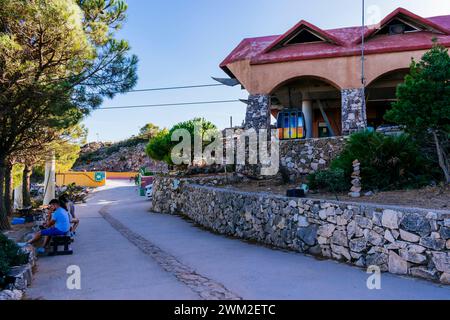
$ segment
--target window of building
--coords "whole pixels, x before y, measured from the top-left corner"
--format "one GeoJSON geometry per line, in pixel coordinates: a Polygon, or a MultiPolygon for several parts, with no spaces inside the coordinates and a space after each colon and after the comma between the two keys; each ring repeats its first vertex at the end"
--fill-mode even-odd
{"type": "Polygon", "coordinates": [[[325,40],[320,37],[305,29],[303,29],[286,42],[285,45],[297,44],[306,43],[322,42],[325,40]]]}
{"type": "Polygon", "coordinates": [[[421,29],[399,18],[395,18],[397,19],[394,19],[386,25],[378,32],[376,33],[381,34],[385,34],[392,35],[408,33],[413,32],[421,31],[421,29]]]}

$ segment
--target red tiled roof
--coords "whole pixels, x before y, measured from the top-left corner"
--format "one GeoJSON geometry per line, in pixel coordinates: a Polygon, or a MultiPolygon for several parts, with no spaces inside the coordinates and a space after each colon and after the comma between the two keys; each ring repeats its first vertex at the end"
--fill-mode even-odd
{"type": "MultiPolygon", "coordinates": [[[[361,47],[359,43],[361,39],[361,27],[351,27],[328,30],[324,31],[305,21],[302,21],[281,36],[270,36],[244,39],[219,66],[232,76],[226,65],[237,61],[249,59],[251,64],[261,64],[335,57],[359,55],[361,51],[361,47]],[[327,42],[297,44],[275,49],[278,44],[298,30],[304,27],[312,29],[329,41],[327,42]]],[[[399,8],[386,17],[381,23],[381,27],[399,15],[405,15],[409,18],[436,31],[432,32],[424,31],[395,35],[372,35],[380,28],[366,27],[365,33],[367,37],[365,48],[366,54],[427,49],[431,48],[433,38],[437,38],[438,42],[446,46],[450,46],[450,15],[433,17],[428,19],[422,18],[404,9],[399,8]]]]}

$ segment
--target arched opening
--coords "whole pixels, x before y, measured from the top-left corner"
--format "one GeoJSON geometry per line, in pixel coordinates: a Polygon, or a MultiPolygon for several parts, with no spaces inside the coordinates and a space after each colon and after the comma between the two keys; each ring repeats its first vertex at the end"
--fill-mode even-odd
{"type": "MultiPolygon", "coordinates": [[[[341,93],[339,88],[327,80],[311,76],[303,76],[285,82],[274,89],[271,95],[271,113],[273,117],[272,123],[275,122],[278,128],[283,124],[294,126],[301,121],[291,120],[286,120],[287,115],[302,112],[304,117],[304,135],[291,135],[291,139],[306,138],[320,138],[341,135],[342,130],[341,117],[341,93]]],[[[285,135],[284,140],[288,135],[285,135]]]]}
{"type": "Polygon", "coordinates": [[[396,89],[398,85],[404,81],[405,76],[409,73],[409,69],[398,69],[384,74],[376,79],[366,87],[366,109],[368,126],[376,130],[378,128],[385,125],[391,125],[384,118],[385,113],[390,109],[393,102],[397,101],[396,94],[396,89]]]}

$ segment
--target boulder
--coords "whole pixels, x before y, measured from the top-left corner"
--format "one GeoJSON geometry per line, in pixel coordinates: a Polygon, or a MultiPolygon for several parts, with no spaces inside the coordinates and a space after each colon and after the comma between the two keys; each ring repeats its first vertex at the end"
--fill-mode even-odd
{"type": "Polygon", "coordinates": [[[24,290],[31,284],[32,280],[32,268],[30,264],[29,264],[21,266],[13,267],[12,267],[9,272],[8,271],[7,277],[13,285],[15,289],[22,290],[24,290]]]}
{"type": "Polygon", "coordinates": [[[15,301],[22,300],[23,295],[22,291],[18,290],[3,290],[5,291],[0,291],[0,301],[15,301]]]}
{"type": "Polygon", "coordinates": [[[389,210],[384,210],[382,216],[382,225],[387,228],[394,229],[398,229],[399,225],[400,215],[397,211],[389,210]]]}
{"type": "Polygon", "coordinates": [[[395,239],[391,232],[392,231],[386,230],[385,231],[384,238],[391,243],[395,243],[395,239]]]}
{"type": "Polygon", "coordinates": [[[424,255],[412,252],[409,251],[405,249],[401,249],[400,251],[399,249],[400,257],[407,261],[418,264],[423,264],[427,261],[427,257],[424,255]]]}
{"type": "Polygon", "coordinates": [[[389,262],[388,264],[389,272],[395,274],[408,274],[408,264],[406,260],[402,258],[393,251],[390,251],[389,256],[389,262]]]}
{"type": "Polygon", "coordinates": [[[425,267],[421,266],[421,267],[410,268],[410,273],[412,276],[422,278],[428,280],[434,281],[439,279],[439,277],[437,271],[433,269],[429,269],[425,267]]]}
{"type": "Polygon", "coordinates": [[[384,242],[384,237],[376,232],[372,230],[368,233],[368,237],[367,238],[369,242],[376,246],[379,246],[383,244],[384,242]]]}
{"type": "Polygon", "coordinates": [[[331,240],[332,243],[341,246],[348,247],[348,240],[347,235],[345,231],[340,231],[338,230],[334,232],[332,237],[331,240]]]}
{"type": "Polygon", "coordinates": [[[308,221],[307,217],[303,216],[299,216],[298,219],[298,226],[301,227],[308,227],[310,225],[308,221]]]}
{"type": "Polygon", "coordinates": [[[358,215],[357,214],[354,218],[355,221],[359,227],[366,229],[372,229],[373,225],[372,221],[369,219],[365,217],[358,215]]]}
{"type": "Polygon", "coordinates": [[[448,273],[450,273],[450,253],[433,252],[432,256],[432,260],[435,265],[437,270],[441,272],[448,273]]]}
{"type": "Polygon", "coordinates": [[[299,238],[305,243],[310,246],[314,246],[317,242],[317,239],[318,229],[317,225],[310,225],[310,226],[303,228],[299,228],[297,234],[298,238],[299,238]]]}
{"type": "Polygon", "coordinates": [[[403,240],[414,243],[418,243],[420,241],[420,237],[418,235],[408,232],[404,230],[400,229],[400,236],[403,240]]]}
{"type": "Polygon", "coordinates": [[[367,240],[364,238],[357,238],[359,239],[354,239],[350,240],[349,246],[351,251],[354,252],[359,253],[367,249],[367,240]]]}
{"type": "Polygon", "coordinates": [[[331,244],[331,248],[334,254],[340,255],[344,257],[347,261],[351,261],[351,257],[350,253],[348,249],[342,246],[331,244]]]}
{"type": "Polygon", "coordinates": [[[366,265],[369,266],[378,266],[383,270],[381,271],[386,271],[388,270],[387,265],[389,261],[389,257],[387,254],[380,252],[376,252],[371,254],[366,257],[366,265]]]}
{"type": "Polygon", "coordinates": [[[414,233],[418,234],[423,237],[424,236],[429,235],[431,231],[431,226],[429,221],[423,214],[415,213],[410,213],[405,215],[405,216],[402,220],[400,225],[403,230],[414,233]]]}
{"type": "Polygon", "coordinates": [[[420,245],[421,245],[427,248],[438,251],[443,250],[446,245],[446,241],[441,239],[437,239],[430,237],[425,237],[420,240],[420,245]]]}
{"type": "Polygon", "coordinates": [[[440,231],[440,235],[442,239],[447,240],[449,240],[450,238],[450,228],[448,227],[441,227],[440,231]]]}
{"type": "Polygon", "coordinates": [[[317,233],[321,236],[325,238],[328,238],[332,236],[334,231],[335,231],[336,227],[335,225],[331,224],[327,224],[320,226],[317,233]]]}
{"type": "Polygon", "coordinates": [[[440,282],[443,284],[450,285],[450,273],[443,273],[440,278],[440,282]]]}
{"type": "Polygon", "coordinates": [[[349,239],[350,239],[355,235],[356,231],[357,224],[356,223],[353,219],[352,222],[351,220],[347,226],[347,234],[349,239]]]}
{"type": "Polygon", "coordinates": [[[425,252],[426,250],[426,248],[422,246],[413,244],[407,247],[408,251],[411,252],[421,254],[425,252]]]}

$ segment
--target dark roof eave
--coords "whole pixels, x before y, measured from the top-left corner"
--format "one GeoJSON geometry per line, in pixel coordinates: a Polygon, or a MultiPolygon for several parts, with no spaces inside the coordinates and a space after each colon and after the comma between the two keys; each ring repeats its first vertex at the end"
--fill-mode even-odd
{"type": "Polygon", "coordinates": [[[228,65],[225,65],[221,64],[220,67],[229,77],[233,79],[237,79],[236,77],[227,66],[228,65]]]}

